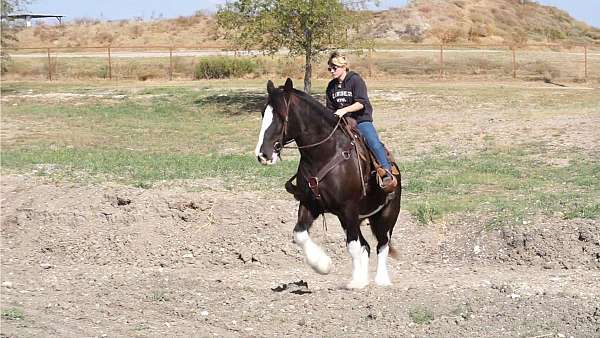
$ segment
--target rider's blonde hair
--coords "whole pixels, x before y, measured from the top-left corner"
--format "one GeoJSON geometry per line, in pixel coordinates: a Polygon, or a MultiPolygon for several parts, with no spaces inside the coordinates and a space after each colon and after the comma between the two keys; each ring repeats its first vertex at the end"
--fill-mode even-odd
{"type": "Polygon", "coordinates": [[[348,63],[346,58],[345,55],[344,55],[337,51],[333,51],[335,52],[332,52],[329,58],[328,63],[329,65],[333,65],[341,67],[342,66],[346,67],[348,63]]]}

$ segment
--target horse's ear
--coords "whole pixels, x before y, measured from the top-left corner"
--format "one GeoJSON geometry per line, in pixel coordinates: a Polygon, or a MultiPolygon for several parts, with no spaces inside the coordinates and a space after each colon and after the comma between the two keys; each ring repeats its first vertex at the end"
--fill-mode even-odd
{"type": "Polygon", "coordinates": [[[267,91],[270,95],[271,94],[274,92],[275,88],[273,82],[270,80],[268,80],[267,85],[267,91]]]}
{"type": "Polygon", "coordinates": [[[284,89],[287,91],[291,91],[293,88],[293,83],[291,79],[289,78],[288,77],[284,85],[284,89]]]}

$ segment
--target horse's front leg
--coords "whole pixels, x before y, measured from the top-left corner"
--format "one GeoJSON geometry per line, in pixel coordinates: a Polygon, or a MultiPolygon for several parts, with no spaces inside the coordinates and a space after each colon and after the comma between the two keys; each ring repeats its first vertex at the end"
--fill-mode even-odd
{"type": "Polygon", "coordinates": [[[321,274],[328,274],[331,269],[331,258],[326,255],[322,248],[317,245],[310,237],[308,231],[318,214],[314,214],[308,207],[301,203],[298,212],[298,220],[294,230],[294,240],[302,249],[304,253],[306,262],[317,272],[321,274]]]}
{"type": "Polygon", "coordinates": [[[347,237],[347,249],[352,259],[352,280],[347,284],[347,288],[352,289],[360,289],[366,287],[369,283],[369,275],[368,271],[369,267],[369,255],[370,249],[369,245],[363,236],[360,230],[360,221],[357,215],[352,214],[339,217],[347,237]]]}

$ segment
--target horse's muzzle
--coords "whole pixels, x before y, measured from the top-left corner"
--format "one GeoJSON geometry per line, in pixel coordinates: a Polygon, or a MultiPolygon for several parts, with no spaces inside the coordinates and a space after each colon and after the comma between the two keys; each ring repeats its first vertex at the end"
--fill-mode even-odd
{"type": "Polygon", "coordinates": [[[263,153],[261,153],[257,156],[257,160],[263,165],[273,165],[277,162],[278,158],[279,157],[277,153],[273,153],[273,158],[269,160],[270,159],[267,159],[263,153]]]}

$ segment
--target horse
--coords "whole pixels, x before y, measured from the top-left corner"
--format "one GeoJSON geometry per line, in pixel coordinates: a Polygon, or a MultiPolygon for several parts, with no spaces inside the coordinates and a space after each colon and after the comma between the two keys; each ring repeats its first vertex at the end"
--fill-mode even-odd
{"type": "Polygon", "coordinates": [[[364,179],[363,173],[372,173],[372,164],[368,161],[358,161],[357,142],[340,128],[340,119],[310,95],[293,88],[293,81],[288,78],[283,86],[276,88],[270,79],[267,83],[267,100],[262,115],[262,124],[254,154],[262,165],[275,165],[280,159],[281,152],[285,145],[294,141],[301,155],[296,178],[297,185],[293,195],[299,202],[297,221],[293,230],[293,241],[302,248],[306,262],[318,273],[327,274],[331,271],[332,261],[318,244],[311,239],[309,231],[315,219],[321,214],[330,213],[337,216],[345,232],[347,249],[352,259],[352,277],[346,287],[350,289],[361,289],[369,284],[369,267],[370,246],[361,233],[360,225],[366,218],[377,241],[377,269],[374,281],[378,286],[391,286],[387,265],[388,255],[395,257],[395,251],[389,242],[400,210],[401,194],[400,173],[394,174],[399,183],[392,193],[385,193],[377,182],[374,175],[368,175],[368,179],[364,179]]]}

